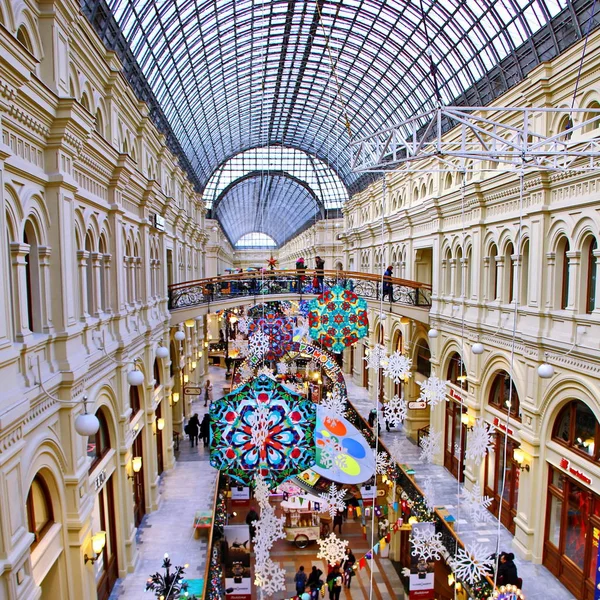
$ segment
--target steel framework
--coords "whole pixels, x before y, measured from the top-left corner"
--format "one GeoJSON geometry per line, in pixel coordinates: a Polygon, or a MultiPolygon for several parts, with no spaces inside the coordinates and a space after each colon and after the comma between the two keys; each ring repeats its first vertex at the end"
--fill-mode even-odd
{"type": "Polygon", "coordinates": [[[353,152],[352,167],[355,172],[384,172],[397,169],[413,172],[502,170],[528,169],[558,171],[588,171],[600,168],[600,109],[541,108],[519,107],[469,107],[445,106],[421,113],[373,135],[367,136],[352,143],[353,152]]]}

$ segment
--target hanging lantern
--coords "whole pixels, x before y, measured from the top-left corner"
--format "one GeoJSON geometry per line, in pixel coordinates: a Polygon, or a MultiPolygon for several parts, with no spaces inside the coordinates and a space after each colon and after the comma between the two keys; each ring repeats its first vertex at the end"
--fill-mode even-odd
{"type": "Polygon", "coordinates": [[[482,355],[484,351],[484,347],[482,343],[478,342],[472,345],[472,353],[476,355],[482,355]]]}
{"type": "Polygon", "coordinates": [[[437,329],[433,328],[431,328],[428,332],[428,337],[432,339],[434,339],[438,337],[439,333],[437,329]]]}
{"type": "Polygon", "coordinates": [[[175,340],[180,342],[184,341],[186,337],[184,332],[180,330],[179,329],[176,333],[175,331],[174,338],[175,340]]]}
{"type": "Polygon", "coordinates": [[[547,379],[551,378],[554,374],[554,367],[551,365],[547,363],[542,363],[538,368],[538,374],[540,378],[547,379]]]}
{"type": "Polygon", "coordinates": [[[127,381],[130,386],[135,387],[141,385],[144,381],[144,376],[142,372],[136,369],[128,372],[127,377],[127,381]]]}
{"type": "Polygon", "coordinates": [[[185,326],[189,328],[193,328],[195,325],[196,324],[195,319],[187,319],[185,322],[185,326]]]}
{"type": "Polygon", "coordinates": [[[168,348],[164,346],[159,346],[156,350],[156,358],[163,359],[164,359],[168,358],[170,353],[168,348]]]}

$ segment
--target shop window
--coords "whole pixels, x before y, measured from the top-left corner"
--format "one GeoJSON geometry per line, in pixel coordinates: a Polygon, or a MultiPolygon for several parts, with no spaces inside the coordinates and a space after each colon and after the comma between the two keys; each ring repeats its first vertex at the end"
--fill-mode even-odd
{"type": "Polygon", "coordinates": [[[570,448],[590,460],[598,459],[598,446],[600,427],[592,410],[583,402],[579,400],[573,400],[563,407],[556,419],[552,436],[554,440],[570,448]]]}
{"type": "Polygon", "coordinates": [[[153,369],[154,383],[154,387],[155,389],[159,387],[161,383],[160,371],[160,367],[159,363],[157,359],[155,359],[153,369]]]}
{"type": "Polygon", "coordinates": [[[31,548],[36,546],[54,522],[51,498],[48,488],[42,476],[38,474],[35,477],[31,485],[26,501],[28,522],[29,531],[34,534],[35,538],[31,548]]]}
{"type": "Polygon", "coordinates": [[[597,243],[596,238],[591,238],[588,244],[587,251],[587,264],[585,265],[587,272],[587,282],[586,305],[586,311],[589,315],[594,311],[596,304],[596,285],[597,269],[596,258],[593,253],[597,250],[597,243]]]}
{"type": "Polygon", "coordinates": [[[416,371],[426,377],[430,377],[431,373],[431,366],[430,362],[431,354],[428,344],[425,340],[420,340],[417,344],[415,353],[416,355],[416,371]]]}
{"type": "Polygon", "coordinates": [[[129,397],[131,410],[131,414],[130,418],[133,419],[141,409],[141,405],[138,386],[130,386],[129,391],[129,397]]]}
{"type": "Polygon", "coordinates": [[[490,391],[489,398],[489,404],[504,412],[509,414],[511,418],[520,421],[520,403],[518,394],[516,388],[509,375],[506,371],[500,371],[495,374],[490,391]]]}
{"type": "Polygon", "coordinates": [[[587,108],[590,109],[590,112],[585,114],[584,121],[594,119],[594,121],[586,126],[585,129],[586,132],[594,131],[600,127],[600,119],[598,119],[600,113],[594,111],[600,110],[600,104],[596,101],[592,101],[587,108]]]}
{"type": "Polygon", "coordinates": [[[450,359],[447,372],[446,379],[451,383],[459,387],[464,386],[464,380],[461,381],[462,377],[466,377],[466,370],[463,363],[461,356],[455,352],[450,359]]]}
{"type": "Polygon", "coordinates": [[[99,410],[96,414],[100,424],[98,431],[95,435],[88,437],[87,455],[93,460],[90,466],[90,471],[92,471],[100,460],[106,455],[110,448],[110,439],[107,422],[102,412],[99,410]]]}
{"type": "Polygon", "coordinates": [[[17,41],[23,46],[31,53],[33,53],[32,45],[30,37],[28,32],[25,26],[21,25],[17,32],[17,41]]]}

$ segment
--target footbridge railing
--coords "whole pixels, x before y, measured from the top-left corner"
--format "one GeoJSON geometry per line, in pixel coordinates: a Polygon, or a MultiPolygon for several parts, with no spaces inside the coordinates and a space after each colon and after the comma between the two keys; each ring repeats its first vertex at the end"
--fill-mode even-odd
{"type": "Polygon", "coordinates": [[[169,310],[174,311],[180,309],[217,304],[221,301],[231,300],[237,298],[259,298],[267,296],[286,294],[297,295],[299,300],[305,295],[319,294],[322,290],[340,284],[366,300],[383,300],[387,303],[404,305],[428,309],[431,305],[431,285],[393,277],[383,277],[373,274],[349,271],[333,270],[316,271],[310,269],[300,270],[274,270],[237,273],[169,285],[169,310]]]}

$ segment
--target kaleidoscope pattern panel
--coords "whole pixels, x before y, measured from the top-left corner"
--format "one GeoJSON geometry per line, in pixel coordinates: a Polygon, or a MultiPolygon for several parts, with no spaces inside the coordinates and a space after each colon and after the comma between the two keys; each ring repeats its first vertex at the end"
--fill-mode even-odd
{"type": "Polygon", "coordinates": [[[288,350],[290,345],[293,341],[294,327],[293,320],[275,312],[276,311],[266,312],[259,317],[255,317],[249,324],[249,333],[251,335],[260,330],[269,338],[269,348],[263,357],[267,360],[275,360],[282,357],[288,350]]]}
{"type": "Polygon", "coordinates": [[[368,334],[369,325],[366,300],[358,297],[355,293],[340,286],[334,286],[309,303],[308,319],[309,323],[309,335],[315,340],[319,341],[323,347],[335,353],[341,353],[344,348],[353,344],[368,334]]]}
{"type": "Polygon", "coordinates": [[[315,451],[314,434],[317,406],[311,401],[299,396],[265,375],[261,375],[210,405],[211,444],[210,449],[210,462],[213,467],[222,471],[245,485],[253,485],[255,474],[260,473],[271,488],[315,465],[315,451]]]}

